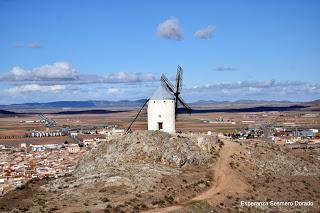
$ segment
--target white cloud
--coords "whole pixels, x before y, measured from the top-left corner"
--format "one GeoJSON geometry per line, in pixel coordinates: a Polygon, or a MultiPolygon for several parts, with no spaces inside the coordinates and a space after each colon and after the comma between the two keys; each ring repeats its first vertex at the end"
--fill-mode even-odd
{"type": "Polygon", "coordinates": [[[7,82],[23,83],[24,84],[27,82],[32,83],[37,82],[37,84],[45,85],[66,84],[84,84],[107,83],[126,83],[149,82],[155,81],[158,79],[156,75],[149,73],[140,73],[118,72],[109,74],[104,76],[94,75],[81,75],[72,65],[67,62],[55,62],[57,63],[42,65],[44,66],[37,67],[31,70],[26,70],[18,66],[13,67],[9,72],[1,76],[0,77],[0,81],[7,82]]]}
{"type": "Polygon", "coordinates": [[[112,88],[108,88],[107,91],[108,94],[116,94],[122,91],[121,90],[120,88],[110,87],[112,88]]]}
{"type": "Polygon", "coordinates": [[[172,40],[182,40],[183,38],[182,28],[181,27],[178,19],[174,17],[171,17],[158,25],[157,30],[157,35],[163,38],[169,39],[172,40]]]}
{"type": "Polygon", "coordinates": [[[156,76],[152,74],[131,73],[124,72],[116,72],[118,73],[114,73],[107,75],[102,79],[104,83],[122,83],[139,82],[143,82],[154,81],[156,80],[156,76]]]}
{"type": "Polygon", "coordinates": [[[252,87],[248,87],[248,91],[252,93],[258,93],[262,91],[262,88],[252,87]]]}
{"type": "Polygon", "coordinates": [[[67,62],[58,62],[51,64],[47,64],[40,67],[37,67],[31,70],[26,70],[18,66],[13,67],[9,72],[1,76],[0,77],[0,81],[7,82],[14,82],[20,84],[24,84],[27,82],[32,83],[37,82],[37,84],[45,85],[66,84],[88,84],[111,83],[126,83],[149,82],[155,81],[158,79],[157,76],[151,73],[140,73],[118,72],[109,74],[104,76],[94,75],[82,75],[74,68],[67,62]]]}
{"type": "MultiPolygon", "coordinates": [[[[280,100],[305,101],[319,99],[320,95],[320,83],[314,83],[299,81],[280,81],[268,80],[266,81],[243,81],[235,82],[217,83],[192,87],[185,87],[182,91],[182,97],[188,102],[202,100],[231,101],[240,100],[280,100]]],[[[42,85],[35,83],[20,85],[15,85],[10,88],[0,90],[0,103],[6,104],[11,103],[36,102],[44,102],[62,100],[134,100],[148,97],[156,90],[157,86],[153,84],[132,84],[106,87],[99,85],[92,86],[84,85],[65,85],[61,84],[47,85],[42,85]]]]}
{"type": "Polygon", "coordinates": [[[320,95],[320,83],[313,83],[298,81],[280,81],[268,80],[266,81],[242,81],[236,82],[218,83],[201,86],[197,86],[190,88],[186,88],[184,93],[192,99],[195,100],[203,99],[204,100],[236,100],[245,99],[268,100],[308,100],[317,99],[320,95]]]}
{"type": "Polygon", "coordinates": [[[44,93],[55,93],[60,92],[66,89],[66,86],[64,85],[57,85],[45,86],[37,84],[27,84],[29,85],[24,85],[12,87],[7,89],[6,91],[11,94],[30,93],[35,93],[39,92],[44,93]]]}
{"type": "Polygon", "coordinates": [[[78,75],[76,71],[69,63],[65,62],[57,62],[49,66],[48,64],[35,68],[31,70],[25,70],[22,68],[17,66],[13,67],[11,71],[5,75],[0,77],[1,82],[2,81],[38,81],[59,80],[75,79],[79,76],[78,75]]]}
{"type": "Polygon", "coordinates": [[[210,25],[208,27],[201,29],[197,30],[194,34],[194,36],[200,39],[208,39],[212,38],[213,34],[216,30],[216,28],[210,25]]]}
{"type": "Polygon", "coordinates": [[[69,63],[65,62],[57,62],[51,65],[45,65],[38,68],[33,69],[33,70],[31,74],[35,76],[36,76],[36,78],[40,80],[42,79],[46,80],[47,79],[75,79],[78,77],[78,73],[77,72],[69,63]]]}

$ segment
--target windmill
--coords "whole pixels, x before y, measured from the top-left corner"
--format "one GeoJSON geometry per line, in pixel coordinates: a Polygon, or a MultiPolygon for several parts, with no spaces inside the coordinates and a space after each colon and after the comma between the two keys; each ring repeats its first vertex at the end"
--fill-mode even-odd
{"type": "Polygon", "coordinates": [[[126,131],[127,133],[131,131],[131,127],[147,103],[148,105],[148,130],[160,130],[171,133],[175,132],[175,122],[177,117],[178,111],[178,107],[179,103],[184,106],[186,113],[191,113],[191,109],[181,97],[182,84],[183,74],[183,70],[179,65],[178,67],[176,77],[176,85],[174,86],[167,77],[163,73],[160,79],[162,85],[155,91],[151,97],[147,99],[129,126],[126,131]]]}

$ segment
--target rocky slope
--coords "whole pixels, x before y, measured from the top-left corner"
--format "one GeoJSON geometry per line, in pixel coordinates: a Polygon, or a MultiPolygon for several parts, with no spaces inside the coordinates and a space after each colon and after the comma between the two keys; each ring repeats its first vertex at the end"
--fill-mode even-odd
{"type": "MultiPolygon", "coordinates": [[[[198,193],[205,190],[210,186],[213,175],[209,165],[213,165],[222,145],[218,141],[217,136],[197,135],[172,135],[161,132],[138,131],[101,144],[82,159],[71,176],[62,178],[45,181],[41,183],[30,183],[24,191],[29,191],[29,195],[19,204],[9,203],[11,194],[6,197],[7,202],[2,210],[23,209],[30,212],[54,211],[67,212],[87,211],[126,212],[135,212],[169,205],[186,200],[198,193]]],[[[18,192],[23,194],[23,190],[18,192]]]]}

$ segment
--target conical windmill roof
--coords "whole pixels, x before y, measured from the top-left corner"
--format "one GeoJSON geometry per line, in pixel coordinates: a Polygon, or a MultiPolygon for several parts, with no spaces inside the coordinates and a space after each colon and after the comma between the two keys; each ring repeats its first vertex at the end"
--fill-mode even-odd
{"type": "Polygon", "coordinates": [[[160,86],[153,94],[150,98],[150,100],[174,100],[175,98],[173,94],[172,94],[168,91],[162,86],[160,86]]]}

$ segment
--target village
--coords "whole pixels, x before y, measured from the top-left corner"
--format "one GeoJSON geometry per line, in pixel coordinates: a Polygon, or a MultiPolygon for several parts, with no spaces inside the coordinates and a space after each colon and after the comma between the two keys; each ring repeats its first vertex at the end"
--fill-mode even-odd
{"type": "Polygon", "coordinates": [[[232,139],[244,140],[249,139],[262,139],[261,143],[262,142],[268,142],[273,143],[279,145],[286,145],[289,147],[299,147],[316,146],[320,146],[320,135],[318,129],[298,129],[297,127],[293,128],[283,127],[276,127],[272,129],[269,136],[265,134],[262,127],[251,128],[249,127],[236,133],[226,133],[223,135],[229,137],[232,139]]]}
{"type": "Polygon", "coordinates": [[[87,148],[82,148],[75,144],[68,145],[36,145],[28,147],[16,148],[7,148],[2,145],[0,148],[0,172],[1,170],[0,179],[0,195],[2,196],[6,193],[16,188],[22,187],[25,184],[32,179],[53,178],[64,176],[73,171],[76,164],[81,157],[87,152],[87,148]]]}
{"type": "Polygon", "coordinates": [[[29,181],[33,179],[54,178],[65,176],[71,173],[79,160],[89,151],[94,148],[99,144],[117,136],[123,134],[124,130],[112,128],[114,129],[108,130],[103,129],[99,131],[97,130],[71,131],[68,139],[62,143],[46,143],[45,141],[50,137],[53,139],[63,135],[59,133],[45,131],[41,132],[32,132],[31,134],[27,134],[27,138],[38,137],[42,138],[42,142],[36,142],[22,143],[17,146],[10,146],[0,145],[0,196],[14,189],[21,187],[29,181]]]}

